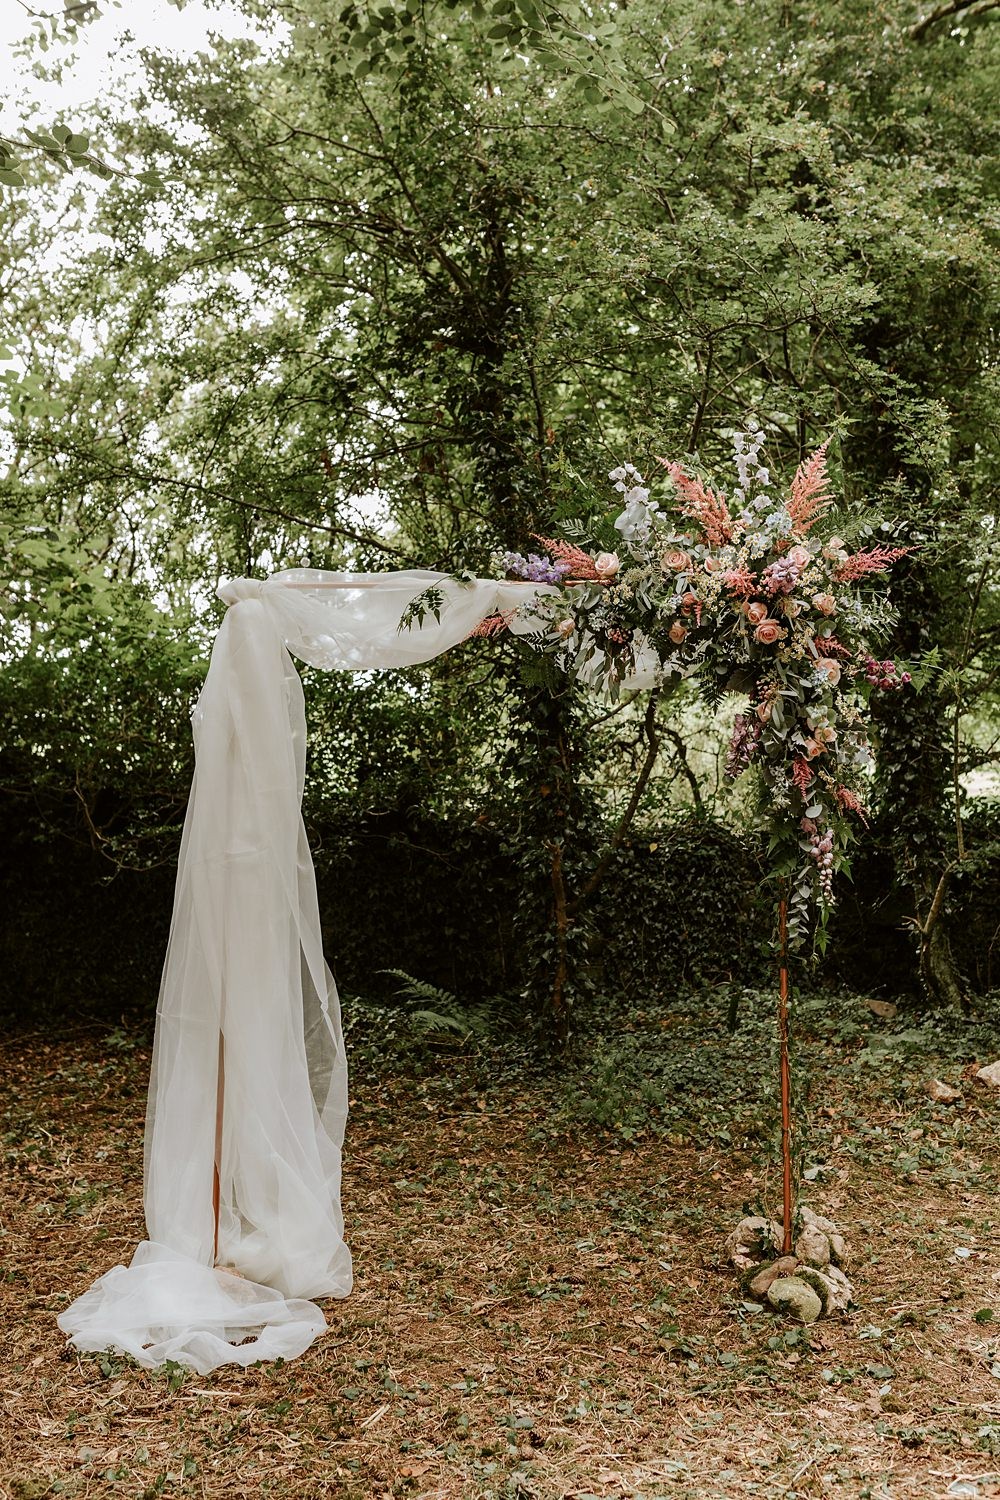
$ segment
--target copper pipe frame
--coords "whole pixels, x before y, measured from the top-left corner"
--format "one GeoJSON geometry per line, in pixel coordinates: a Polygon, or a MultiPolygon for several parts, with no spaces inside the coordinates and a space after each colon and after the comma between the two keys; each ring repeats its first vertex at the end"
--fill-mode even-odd
{"type": "Polygon", "coordinates": [[[790,1255],[792,1248],[792,1230],[793,1212],[791,1140],[792,1132],[791,1105],[791,1083],[789,1053],[789,996],[787,918],[787,900],[782,896],[778,909],[779,941],[779,991],[778,1024],[780,1063],[782,1191],[783,1215],[782,1255],[790,1255]]]}

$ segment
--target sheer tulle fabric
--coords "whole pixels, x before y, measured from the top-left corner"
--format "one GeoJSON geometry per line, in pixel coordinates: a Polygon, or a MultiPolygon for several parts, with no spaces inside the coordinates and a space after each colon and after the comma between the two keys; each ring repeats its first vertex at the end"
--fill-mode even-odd
{"type": "Polygon", "coordinates": [[[170,1359],[205,1374],[220,1365],[299,1355],[326,1329],[324,1314],[308,1298],[347,1297],[353,1280],[340,1205],[341,1150],[347,1106],[347,1076],[337,992],[323,955],[314,872],[301,815],[306,739],[303,688],[288,651],[317,668],[350,670],[404,667],[427,661],[461,641],[489,614],[525,603],[543,587],[478,580],[466,585],[430,571],[361,576],[292,569],[262,582],[240,579],[219,589],[228,608],[193,718],[196,767],[181,845],[170,936],[158,1006],[146,1125],[144,1206],[149,1239],[138,1246],[130,1265],[113,1267],[59,1317],[59,1325],[79,1350],[121,1349],[150,1369],[170,1359]],[[440,619],[428,612],[419,628],[398,629],[407,604],[432,584],[442,593],[440,619]]]}

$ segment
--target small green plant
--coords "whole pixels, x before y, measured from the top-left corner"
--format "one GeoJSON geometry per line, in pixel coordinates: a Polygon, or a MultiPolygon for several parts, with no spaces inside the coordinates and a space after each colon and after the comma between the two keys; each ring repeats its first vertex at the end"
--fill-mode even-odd
{"type": "Polygon", "coordinates": [[[405,1006],[409,1023],[414,1031],[429,1040],[458,1039],[463,1046],[481,1027],[483,1017],[477,1009],[465,1006],[450,992],[395,968],[378,971],[402,982],[395,993],[405,1006]]]}

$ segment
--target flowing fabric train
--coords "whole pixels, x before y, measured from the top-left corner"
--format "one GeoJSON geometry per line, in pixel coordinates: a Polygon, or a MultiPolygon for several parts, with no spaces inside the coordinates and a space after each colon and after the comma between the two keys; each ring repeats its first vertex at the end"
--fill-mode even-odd
{"type": "Polygon", "coordinates": [[[462,641],[489,614],[526,604],[546,586],[478,580],[466,584],[434,572],[355,575],[291,569],[262,582],[240,579],[219,588],[227,608],[193,719],[196,766],[181,845],[170,936],[159,997],[146,1122],[144,1207],[149,1238],[137,1247],[130,1265],[113,1267],[59,1317],[59,1325],[79,1350],[121,1349],[150,1369],[170,1359],[205,1374],[220,1365],[300,1355],[326,1328],[324,1313],[306,1298],[348,1296],[353,1277],[340,1206],[341,1151],[347,1108],[347,1074],[336,987],[324,960],[314,873],[301,813],[306,747],[303,689],[288,652],[323,670],[363,670],[419,665],[462,641]],[[409,603],[431,586],[437,591],[436,608],[410,629],[398,628],[409,603]]]}

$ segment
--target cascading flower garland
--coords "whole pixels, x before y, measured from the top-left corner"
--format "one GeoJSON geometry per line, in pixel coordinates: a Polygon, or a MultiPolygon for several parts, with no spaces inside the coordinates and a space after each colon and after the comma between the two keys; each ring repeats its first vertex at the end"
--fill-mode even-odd
{"type": "Polygon", "coordinates": [[[872,761],[864,714],[870,694],[906,688],[911,673],[874,654],[874,644],[892,626],[892,608],[870,586],[910,549],[879,546],[851,553],[839,535],[822,533],[831,506],[825,444],[799,466],[785,498],[778,494],[762,458],[765,434],[753,419],[734,439],[737,482],[728,496],[674,462],[660,459],[672,485],[673,513],[662,511],[636,466],[624,463],[609,474],[624,507],[614,524],[620,539],[616,552],[589,550],[573,542],[537,537],[548,558],[507,553],[495,559],[505,577],[551,582],[557,588],[519,610],[516,623],[499,616],[485,622],[478,633],[491,634],[510,626],[532,648],[549,654],[561,669],[582,683],[617,695],[623,687],[646,688],[695,674],[712,693],[743,691],[750,703],[736,715],[725,768],[731,779],[754,767],[762,779],[762,809],[775,873],[788,881],[788,943],[801,947],[818,911],[820,940],[833,899],[833,873],[846,863],[856,820],[864,821],[864,773],[872,761]]]}

